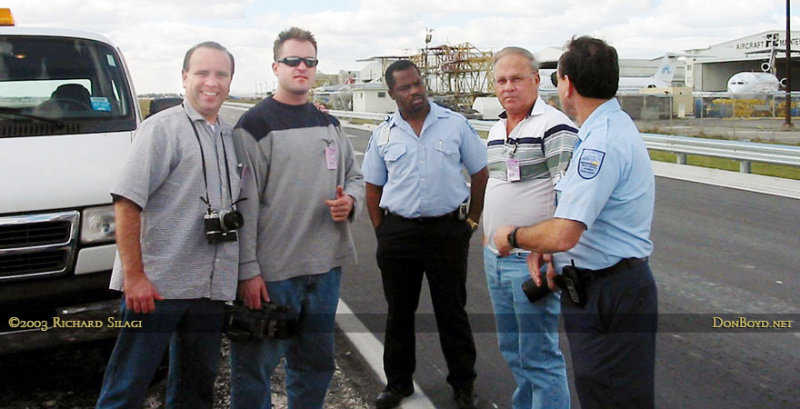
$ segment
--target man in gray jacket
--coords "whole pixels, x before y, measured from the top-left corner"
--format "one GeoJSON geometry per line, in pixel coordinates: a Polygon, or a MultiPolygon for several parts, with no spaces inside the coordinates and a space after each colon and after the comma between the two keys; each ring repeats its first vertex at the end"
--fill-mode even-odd
{"type": "Polygon", "coordinates": [[[314,81],[317,62],[316,41],[310,32],[295,27],[281,33],[275,42],[273,71],[280,81],[276,94],[256,105],[243,115],[233,133],[245,153],[242,158],[242,196],[249,198],[239,205],[246,221],[241,231],[239,279],[239,296],[249,308],[260,309],[263,301],[289,306],[291,317],[299,319],[296,334],[289,340],[267,339],[255,342],[233,342],[231,348],[232,384],[232,409],[271,408],[270,376],[282,357],[286,357],[286,383],[290,408],[322,408],[326,391],[335,369],[334,354],[335,313],[338,303],[341,266],[347,260],[355,260],[355,248],[349,228],[363,201],[365,184],[352,147],[335,118],[320,111],[308,101],[308,93],[314,81]]]}

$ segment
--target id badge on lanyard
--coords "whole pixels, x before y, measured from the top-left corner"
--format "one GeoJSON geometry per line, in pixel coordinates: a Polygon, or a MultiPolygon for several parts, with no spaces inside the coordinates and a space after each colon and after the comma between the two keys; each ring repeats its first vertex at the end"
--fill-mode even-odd
{"type": "Polygon", "coordinates": [[[511,182],[521,181],[519,161],[518,159],[514,158],[518,145],[516,140],[514,140],[514,146],[509,158],[506,160],[507,174],[507,180],[511,182]]]}

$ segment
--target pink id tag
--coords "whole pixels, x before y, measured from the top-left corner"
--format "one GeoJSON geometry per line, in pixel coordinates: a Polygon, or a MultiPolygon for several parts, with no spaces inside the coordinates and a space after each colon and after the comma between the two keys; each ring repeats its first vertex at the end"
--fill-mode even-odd
{"type": "Polygon", "coordinates": [[[325,152],[327,167],[327,169],[332,170],[337,170],[337,151],[334,146],[330,146],[325,148],[325,152]]]}
{"type": "Polygon", "coordinates": [[[519,161],[516,159],[509,159],[505,162],[507,162],[507,179],[511,182],[520,181],[520,172],[519,161]]]}

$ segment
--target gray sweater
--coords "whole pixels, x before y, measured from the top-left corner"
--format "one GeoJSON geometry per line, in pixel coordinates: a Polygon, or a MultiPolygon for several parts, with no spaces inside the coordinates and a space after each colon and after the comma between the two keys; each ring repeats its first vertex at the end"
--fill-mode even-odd
{"type": "Polygon", "coordinates": [[[241,164],[242,196],[248,199],[239,204],[239,210],[244,214],[245,224],[240,230],[240,251],[239,280],[246,280],[260,274],[265,281],[277,281],[305,275],[321,274],[350,260],[356,261],[355,247],[349,226],[360,211],[364,197],[364,181],[351,144],[342,131],[337,119],[318,110],[311,104],[297,106],[287,105],[269,98],[246,111],[233,131],[241,164]],[[344,192],[354,198],[355,206],[347,222],[332,221],[330,209],[324,202],[335,197],[337,184],[343,186],[344,192]],[[326,160],[326,147],[336,148],[336,169],[329,169],[326,160]]]}

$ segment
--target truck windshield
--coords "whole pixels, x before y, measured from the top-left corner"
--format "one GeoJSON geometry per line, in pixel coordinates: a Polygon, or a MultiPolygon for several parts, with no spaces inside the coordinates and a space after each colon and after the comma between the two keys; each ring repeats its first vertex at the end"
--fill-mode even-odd
{"type": "Polygon", "coordinates": [[[42,36],[0,35],[0,138],[44,135],[128,131],[136,127],[135,104],[119,54],[113,47],[103,43],[86,39],[42,36]]]}

